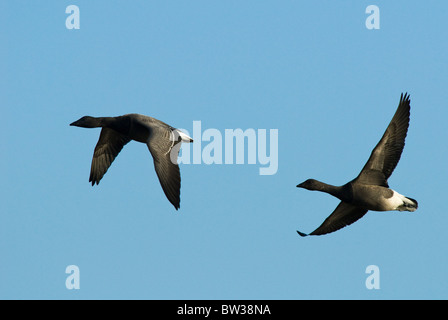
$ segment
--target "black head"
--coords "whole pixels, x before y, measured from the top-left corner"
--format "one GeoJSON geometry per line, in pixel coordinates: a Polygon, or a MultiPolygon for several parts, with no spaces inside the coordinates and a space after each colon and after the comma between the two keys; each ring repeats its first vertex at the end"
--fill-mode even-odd
{"type": "Polygon", "coordinates": [[[297,185],[297,187],[302,188],[309,190],[319,190],[321,185],[322,184],[318,181],[314,179],[309,179],[297,185]]]}
{"type": "Polygon", "coordinates": [[[99,126],[98,121],[96,118],[88,116],[85,116],[70,124],[70,126],[74,126],[88,128],[94,128],[99,126]]]}

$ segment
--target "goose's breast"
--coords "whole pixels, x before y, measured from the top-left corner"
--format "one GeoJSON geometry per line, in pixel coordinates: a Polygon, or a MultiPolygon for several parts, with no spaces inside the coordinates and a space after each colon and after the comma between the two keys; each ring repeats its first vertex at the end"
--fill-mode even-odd
{"type": "Polygon", "coordinates": [[[148,125],[139,121],[132,121],[130,130],[129,134],[130,138],[134,140],[139,142],[146,143],[151,133],[151,127],[148,125]]]}

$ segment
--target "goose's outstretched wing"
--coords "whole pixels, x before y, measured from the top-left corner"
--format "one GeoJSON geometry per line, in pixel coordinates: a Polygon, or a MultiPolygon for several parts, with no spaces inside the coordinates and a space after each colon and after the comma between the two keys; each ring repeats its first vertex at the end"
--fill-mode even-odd
{"type": "Polygon", "coordinates": [[[359,207],[343,202],[342,200],[333,212],[318,228],[309,234],[303,233],[299,231],[296,232],[302,237],[310,235],[321,235],[333,232],[353,223],[361,218],[366,214],[368,210],[363,209],[359,207]]]}
{"type": "Polygon", "coordinates": [[[181,184],[180,171],[177,162],[177,157],[180,147],[180,142],[174,140],[174,135],[171,129],[163,127],[156,127],[151,130],[150,138],[147,143],[148,148],[154,160],[154,164],[156,172],[163,190],[170,203],[178,210],[180,206],[180,190],[181,184]]]}
{"type": "Polygon", "coordinates": [[[122,149],[130,140],[129,138],[121,134],[114,130],[104,127],[101,131],[99,139],[94,151],[91,167],[89,182],[91,182],[93,187],[94,183],[98,184],[116,157],[122,149]]]}
{"type": "Polygon", "coordinates": [[[400,159],[405,143],[410,117],[410,101],[408,93],[404,94],[401,94],[399,105],[395,114],[381,139],[372,152],[367,162],[361,171],[357,178],[359,182],[366,184],[377,185],[388,187],[387,181],[397,165],[400,159]]]}

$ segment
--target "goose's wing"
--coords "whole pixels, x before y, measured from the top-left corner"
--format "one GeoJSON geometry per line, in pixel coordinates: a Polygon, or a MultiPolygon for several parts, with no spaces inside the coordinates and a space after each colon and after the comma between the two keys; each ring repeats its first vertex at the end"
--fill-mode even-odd
{"type": "Polygon", "coordinates": [[[390,176],[397,165],[400,159],[405,143],[410,117],[410,102],[409,95],[406,93],[405,95],[401,94],[399,105],[395,114],[381,139],[372,152],[370,157],[357,178],[359,182],[366,184],[379,185],[388,187],[387,181],[390,176]]]}
{"type": "Polygon", "coordinates": [[[163,190],[166,196],[170,202],[177,210],[180,206],[180,188],[181,184],[180,171],[177,162],[177,158],[180,147],[180,142],[174,141],[174,135],[171,128],[161,127],[157,126],[152,128],[147,144],[149,150],[154,160],[154,164],[156,172],[163,190]]]}
{"type": "Polygon", "coordinates": [[[342,201],[341,201],[340,203],[329,217],[315,230],[309,234],[303,233],[299,231],[296,232],[302,237],[310,235],[321,235],[333,232],[353,223],[361,218],[369,211],[342,201]]]}
{"type": "Polygon", "coordinates": [[[94,151],[91,167],[89,182],[91,182],[93,187],[94,183],[98,184],[116,157],[122,149],[130,140],[127,136],[121,134],[111,129],[104,127],[101,131],[99,139],[94,151]]]}

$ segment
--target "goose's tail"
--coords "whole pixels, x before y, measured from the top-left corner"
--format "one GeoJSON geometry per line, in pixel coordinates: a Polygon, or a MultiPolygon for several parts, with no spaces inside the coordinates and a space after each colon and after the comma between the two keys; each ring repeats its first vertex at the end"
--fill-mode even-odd
{"type": "Polygon", "coordinates": [[[175,141],[180,141],[186,143],[194,142],[193,141],[193,139],[186,134],[179,130],[180,129],[175,129],[171,132],[173,132],[174,137],[173,137],[175,141]]]}
{"type": "Polygon", "coordinates": [[[413,212],[417,210],[418,206],[418,202],[414,199],[407,197],[403,197],[403,204],[397,209],[400,211],[408,211],[413,212]]]}

